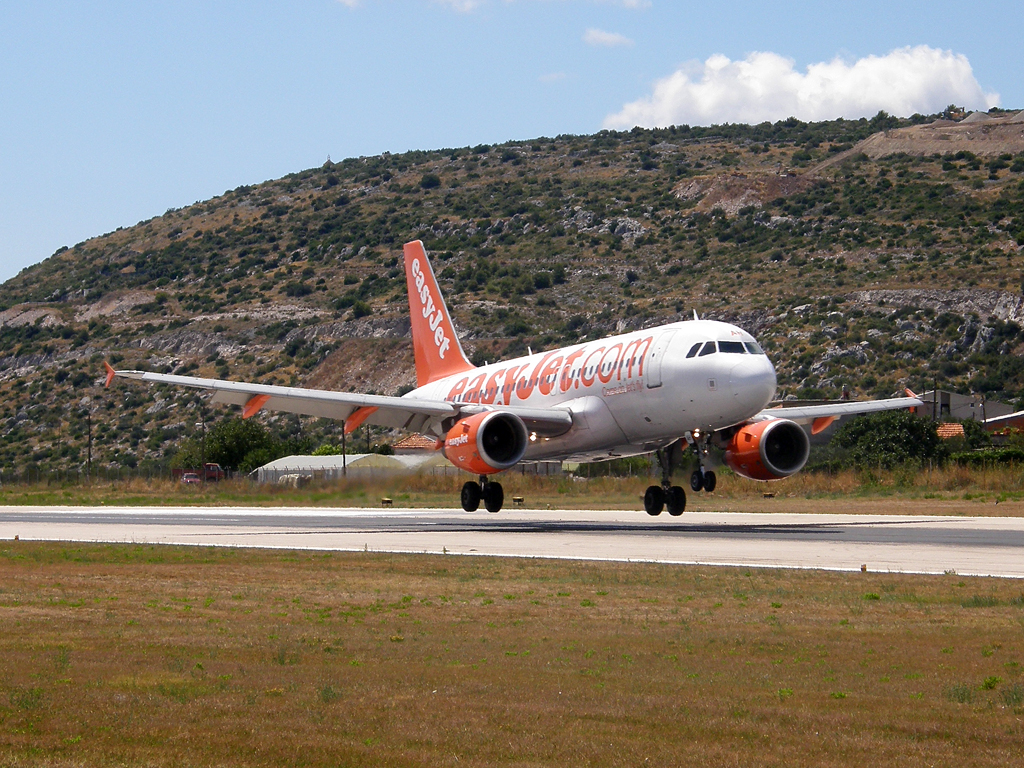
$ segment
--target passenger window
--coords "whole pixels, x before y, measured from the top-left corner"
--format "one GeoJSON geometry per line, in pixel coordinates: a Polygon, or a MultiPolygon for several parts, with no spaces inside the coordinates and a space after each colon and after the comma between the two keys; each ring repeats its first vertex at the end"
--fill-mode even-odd
{"type": "Polygon", "coordinates": [[[739,354],[745,354],[745,349],[743,343],[738,341],[722,341],[718,342],[719,350],[724,353],[739,354]]]}
{"type": "Polygon", "coordinates": [[[698,351],[702,344],[698,342],[692,346],[686,356],[686,358],[691,358],[697,355],[698,351]]]}
{"type": "Polygon", "coordinates": [[[701,356],[705,356],[716,353],[716,343],[713,341],[709,341],[704,344],[702,349],[699,354],[701,356]]]}

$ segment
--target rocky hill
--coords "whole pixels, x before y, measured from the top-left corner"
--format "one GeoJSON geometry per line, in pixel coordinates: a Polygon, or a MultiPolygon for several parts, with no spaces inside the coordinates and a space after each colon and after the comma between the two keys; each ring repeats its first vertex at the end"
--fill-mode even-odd
{"type": "MultiPolygon", "coordinates": [[[[349,159],[223,195],[66,248],[0,286],[0,465],[77,468],[85,458],[86,413],[93,423],[95,460],[107,464],[164,463],[201,420],[224,414],[188,392],[120,385],[106,392],[100,385],[103,358],[124,366],[201,375],[394,393],[413,383],[401,243],[423,238],[470,355],[479,361],[699,314],[740,323],[761,338],[777,366],[782,397],[879,396],[933,385],[1014,400],[1024,394],[1024,264],[1024,146],[1018,140],[1024,125],[1003,114],[995,122],[899,121],[881,114],[868,120],[608,132],[466,148],[349,159]]],[[[336,424],[270,415],[276,430],[328,439],[336,424]]]]}

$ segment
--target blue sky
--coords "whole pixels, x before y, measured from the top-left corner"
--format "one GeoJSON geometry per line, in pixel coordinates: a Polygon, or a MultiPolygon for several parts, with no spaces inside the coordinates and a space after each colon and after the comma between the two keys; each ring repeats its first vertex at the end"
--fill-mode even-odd
{"type": "Polygon", "coordinates": [[[5,0],[0,15],[0,281],[52,254],[53,250],[235,188],[351,156],[489,143],[663,121],[703,124],[805,110],[804,120],[839,111],[845,116],[886,105],[979,102],[968,106],[1024,107],[1024,17],[1017,2],[949,2],[667,2],[663,0],[333,0],[166,2],[62,2],[5,0]],[[898,93],[884,94],[889,82],[904,82],[898,93]],[[797,81],[801,98],[785,90],[797,81]]]}

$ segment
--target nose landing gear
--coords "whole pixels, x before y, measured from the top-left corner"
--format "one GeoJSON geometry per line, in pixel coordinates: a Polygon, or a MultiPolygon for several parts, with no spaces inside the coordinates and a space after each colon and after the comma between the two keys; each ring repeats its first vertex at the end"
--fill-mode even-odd
{"type": "Polygon", "coordinates": [[[486,510],[491,513],[497,513],[502,508],[504,499],[503,489],[500,483],[488,480],[485,475],[480,475],[480,482],[470,481],[466,482],[462,488],[460,499],[462,507],[467,512],[477,511],[482,500],[486,510]]]}
{"type": "Polygon", "coordinates": [[[687,435],[686,439],[693,449],[698,461],[698,468],[691,474],[690,481],[691,489],[695,492],[704,491],[713,492],[717,484],[717,478],[714,471],[706,470],[704,466],[704,460],[707,455],[712,433],[708,432],[703,434],[696,429],[694,432],[687,435]]]}
{"type": "Polygon", "coordinates": [[[691,489],[695,492],[699,492],[703,490],[707,492],[713,492],[717,484],[717,479],[714,471],[704,469],[703,464],[691,474],[690,481],[691,489]]]}

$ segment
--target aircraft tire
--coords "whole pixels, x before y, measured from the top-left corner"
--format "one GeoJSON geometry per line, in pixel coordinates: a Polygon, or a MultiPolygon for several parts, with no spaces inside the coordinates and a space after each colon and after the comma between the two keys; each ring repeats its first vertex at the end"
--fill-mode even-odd
{"type": "Polygon", "coordinates": [[[673,516],[679,516],[683,514],[686,504],[686,499],[685,490],[680,486],[672,486],[666,495],[667,497],[666,503],[669,514],[673,516]]]}
{"type": "Polygon", "coordinates": [[[644,508],[648,515],[655,516],[660,515],[665,505],[665,493],[661,487],[652,485],[647,488],[644,497],[644,508]]]}
{"type": "Polygon", "coordinates": [[[464,484],[461,491],[461,499],[462,508],[468,512],[474,512],[478,510],[480,503],[482,492],[480,485],[474,481],[469,481],[464,484]]]}
{"type": "Polygon", "coordinates": [[[496,482],[489,482],[484,486],[482,494],[485,507],[489,513],[495,513],[499,512],[503,505],[504,496],[501,484],[496,482]]]}
{"type": "Polygon", "coordinates": [[[693,492],[700,492],[704,486],[704,481],[699,470],[695,470],[691,475],[690,480],[690,487],[693,492]]]}
{"type": "Polygon", "coordinates": [[[704,475],[703,487],[705,491],[709,493],[714,491],[717,484],[717,480],[715,472],[711,471],[707,471],[704,475]]]}

